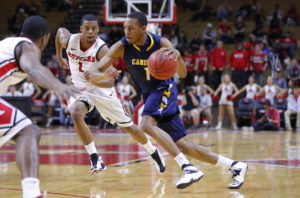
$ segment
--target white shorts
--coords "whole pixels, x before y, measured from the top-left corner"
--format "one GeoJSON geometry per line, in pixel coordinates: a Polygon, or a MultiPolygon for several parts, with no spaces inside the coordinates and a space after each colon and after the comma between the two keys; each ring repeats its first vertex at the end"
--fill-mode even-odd
{"type": "Polygon", "coordinates": [[[27,126],[32,124],[32,121],[24,114],[18,109],[13,106],[2,99],[0,97],[0,146],[1,148],[4,144],[18,133],[27,126]]]}
{"type": "MultiPolygon", "coordinates": [[[[108,122],[112,124],[116,124],[121,127],[128,127],[133,125],[132,119],[125,109],[121,98],[116,92],[115,88],[102,88],[91,85],[88,85],[85,91],[83,91],[79,94],[74,97],[71,97],[68,103],[68,107],[70,108],[72,104],[76,101],[81,101],[87,104],[90,112],[95,106],[99,112],[102,118],[108,122]]],[[[79,89],[84,88],[82,87],[78,87],[79,89]]]]}

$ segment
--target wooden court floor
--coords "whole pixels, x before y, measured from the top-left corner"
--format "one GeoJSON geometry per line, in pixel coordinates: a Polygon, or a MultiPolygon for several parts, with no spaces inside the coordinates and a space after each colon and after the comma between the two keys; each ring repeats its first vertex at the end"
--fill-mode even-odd
{"type": "MultiPolygon", "coordinates": [[[[180,171],[174,160],[161,149],[164,153],[167,165],[166,173],[162,175],[158,174],[143,148],[136,144],[130,136],[117,130],[94,130],[93,133],[97,148],[107,166],[106,170],[96,175],[89,175],[90,166],[87,155],[73,129],[53,128],[51,129],[42,129],[42,136],[40,150],[40,171],[41,189],[48,198],[76,197],[81,198],[180,198],[202,197],[207,198],[255,198],[300,197],[300,133],[280,132],[267,132],[255,133],[248,131],[224,131],[220,132],[212,131],[192,131],[189,135],[190,141],[210,147],[213,151],[231,158],[248,162],[249,166],[244,186],[238,190],[231,190],[226,187],[231,181],[231,173],[225,168],[215,166],[192,159],[190,161],[206,174],[200,181],[183,190],[178,190],[175,185],[181,175],[180,171]]],[[[19,198],[21,194],[20,176],[15,163],[15,146],[11,142],[0,149],[0,197],[19,198]]]]}

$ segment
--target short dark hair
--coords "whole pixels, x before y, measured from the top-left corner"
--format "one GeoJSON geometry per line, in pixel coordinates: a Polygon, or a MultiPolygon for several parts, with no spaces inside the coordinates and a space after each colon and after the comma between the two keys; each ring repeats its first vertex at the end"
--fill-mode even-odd
{"type": "Polygon", "coordinates": [[[148,22],[147,18],[144,13],[136,11],[132,12],[126,17],[129,18],[137,19],[137,20],[141,27],[142,26],[146,25],[146,27],[148,22]]]}
{"type": "Polygon", "coordinates": [[[50,28],[48,23],[43,17],[39,16],[29,16],[24,22],[22,26],[21,35],[21,36],[30,38],[31,40],[35,41],[42,37],[50,32],[50,28]]]}
{"type": "Polygon", "coordinates": [[[83,25],[84,21],[96,21],[97,23],[98,24],[99,24],[98,21],[97,17],[95,15],[91,14],[88,14],[84,15],[81,19],[81,25],[83,25]]]}
{"type": "Polygon", "coordinates": [[[268,98],[267,100],[266,98],[265,105],[270,106],[272,106],[271,102],[268,98]]]}

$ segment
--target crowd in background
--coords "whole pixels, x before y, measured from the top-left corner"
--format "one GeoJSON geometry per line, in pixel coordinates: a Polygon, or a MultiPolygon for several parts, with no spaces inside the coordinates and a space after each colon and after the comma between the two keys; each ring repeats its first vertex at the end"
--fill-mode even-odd
{"type": "MultiPolygon", "coordinates": [[[[273,106],[273,99],[286,97],[288,102],[287,113],[283,114],[287,117],[300,111],[300,103],[291,99],[295,92],[300,82],[300,68],[297,55],[299,42],[293,37],[293,27],[299,24],[297,9],[295,5],[290,5],[288,10],[282,11],[279,4],[275,4],[272,13],[265,13],[258,0],[243,0],[238,10],[233,10],[230,1],[226,0],[216,8],[210,7],[207,0],[199,2],[195,0],[181,1],[177,1],[179,11],[186,12],[193,11],[194,15],[189,20],[190,24],[200,20],[205,26],[204,30],[195,33],[193,38],[188,38],[185,31],[178,24],[161,26],[162,36],[169,38],[175,48],[179,50],[186,64],[188,73],[186,79],[180,79],[176,76],[174,77],[182,96],[182,118],[191,119],[193,124],[192,128],[198,129],[203,123],[203,116],[207,121],[207,128],[211,128],[212,113],[210,108],[215,104],[219,103],[219,115],[217,129],[221,129],[224,111],[228,110],[234,130],[239,127],[235,118],[234,104],[238,102],[238,97],[253,100],[265,97],[273,106]],[[248,37],[246,28],[251,21],[255,24],[248,37]],[[208,21],[218,21],[215,26],[208,21]],[[283,31],[283,27],[287,27],[288,31],[283,31]],[[227,21],[234,22],[234,27],[227,21]],[[230,50],[230,46],[234,46],[234,50],[230,50]]],[[[135,90],[134,86],[130,85],[130,77],[127,73],[127,67],[122,59],[118,59],[113,66],[124,71],[116,84],[125,103],[127,111],[132,113],[135,106],[139,100],[139,90],[135,90]]],[[[41,95],[38,86],[32,84],[29,78],[23,85],[19,85],[21,91],[17,92],[17,87],[11,86],[6,94],[13,96],[24,95],[29,95],[36,99],[43,99],[48,105],[48,127],[52,122],[51,118],[57,102],[53,93],[43,90],[41,95]],[[27,94],[23,93],[30,89],[27,94]]],[[[22,0],[12,13],[8,20],[8,28],[11,33],[18,35],[23,21],[29,16],[39,14],[41,9],[35,0],[28,4],[22,0]]],[[[55,54],[47,62],[47,66],[57,78],[64,82],[68,82],[70,72],[60,69],[55,54]]],[[[108,33],[102,33],[98,35],[110,45],[119,40],[123,35],[122,26],[113,25],[108,33]]],[[[57,6],[61,12],[73,8],[73,0],[48,0],[47,5],[47,11],[57,6]]],[[[69,116],[66,107],[60,111],[60,123],[65,123],[64,119],[69,116]]],[[[291,125],[286,117],[285,122],[286,128],[290,129],[291,125]]],[[[300,129],[300,120],[297,125],[300,129]]]]}

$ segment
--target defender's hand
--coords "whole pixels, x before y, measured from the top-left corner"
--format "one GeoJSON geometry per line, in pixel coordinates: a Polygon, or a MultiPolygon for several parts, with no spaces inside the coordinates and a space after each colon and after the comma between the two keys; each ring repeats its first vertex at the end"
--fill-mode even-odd
{"type": "Polygon", "coordinates": [[[58,86],[54,91],[57,97],[61,103],[67,104],[67,101],[69,101],[70,97],[80,93],[80,90],[73,85],[69,86],[70,85],[61,84],[63,85],[58,86]]]}
{"type": "Polygon", "coordinates": [[[67,60],[65,58],[62,58],[58,59],[58,60],[60,67],[66,70],[67,70],[69,69],[69,65],[67,60]]]}

